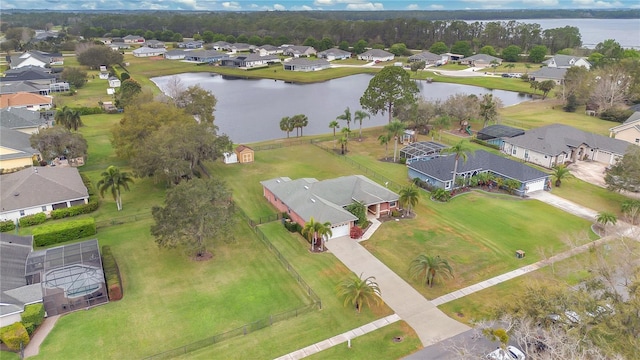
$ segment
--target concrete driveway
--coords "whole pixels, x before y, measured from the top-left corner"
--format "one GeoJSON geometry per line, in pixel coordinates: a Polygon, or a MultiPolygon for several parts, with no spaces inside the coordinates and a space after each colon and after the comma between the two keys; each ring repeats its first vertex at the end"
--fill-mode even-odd
{"type": "MultiPolygon", "coordinates": [[[[604,180],[606,165],[595,161],[577,161],[576,163],[572,163],[567,167],[576,178],[603,188],[606,188],[607,186],[604,180]]],[[[630,198],[640,199],[640,193],[637,193],[625,191],[621,191],[622,194],[630,198]]]]}

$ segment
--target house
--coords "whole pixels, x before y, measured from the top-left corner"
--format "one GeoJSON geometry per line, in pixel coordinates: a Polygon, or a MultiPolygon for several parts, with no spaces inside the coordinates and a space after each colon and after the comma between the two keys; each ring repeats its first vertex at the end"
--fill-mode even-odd
{"type": "Polygon", "coordinates": [[[408,57],[408,62],[417,62],[424,61],[426,65],[441,65],[446,64],[448,58],[447,56],[435,54],[428,51],[425,51],[408,57]]]}
{"type": "Polygon", "coordinates": [[[317,54],[318,58],[322,58],[327,60],[329,61],[338,60],[342,60],[351,58],[351,52],[345,51],[338,48],[333,48],[326,50],[322,51],[317,54]]]}
{"type": "Polygon", "coordinates": [[[114,88],[120,87],[121,85],[121,80],[114,76],[108,78],[109,86],[109,87],[114,88]]]}
{"type": "Polygon", "coordinates": [[[477,139],[502,148],[505,138],[511,138],[515,136],[519,136],[524,134],[526,132],[524,130],[504,125],[497,124],[495,125],[491,125],[479,130],[476,136],[477,139]]]}
{"type": "Polygon", "coordinates": [[[48,85],[57,82],[57,76],[51,73],[50,69],[33,66],[26,66],[6,71],[4,77],[0,77],[0,82],[4,83],[13,82],[29,81],[35,83],[44,85],[48,85]]]}
{"type": "Polygon", "coordinates": [[[460,61],[463,57],[464,59],[464,55],[460,54],[456,54],[448,52],[441,55],[447,57],[447,62],[458,61],[460,61]]]}
{"type": "Polygon", "coordinates": [[[99,79],[106,80],[108,80],[109,76],[109,72],[103,71],[102,70],[99,74],[99,79]]]}
{"type": "Polygon", "coordinates": [[[247,146],[243,145],[239,145],[235,150],[235,152],[238,162],[242,164],[245,163],[250,163],[254,161],[254,150],[251,148],[247,146]]]}
{"type": "Polygon", "coordinates": [[[329,61],[322,59],[310,60],[312,59],[306,59],[294,58],[284,62],[283,67],[284,70],[306,72],[313,71],[317,71],[327,69],[331,67],[329,61]]]}
{"type": "Polygon", "coordinates": [[[250,54],[231,57],[221,60],[221,65],[226,66],[244,68],[264,67],[270,64],[280,62],[280,58],[275,55],[268,55],[262,56],[256,53],[254,54],[250,54]]]}
{"type": "Polygon", "coordinates": [[[203,47],[204,43],[204,41],[200,40],[194,40],[192,41],[182,42],[178,42],[177,45],[178,48],[193,49],[199,49],[203,47]]]}
{"type": "MultiPolygon", "coordinates": [[[[459,161],[456,176],[467,179],[482,173],[488,172],[495,176],[518,181],[521,185],[517,191],[518,195],[523,195],[544,189],[549,180],[549,175],[528,165],[481,150],[468,155],[467,161],[459,161]]],[[[431,159],[411,161],[408,165],[409,177],[413,179],[418,178],[437,188],[452,190],[455,186],[453,180],[453,172],[455,164],[455,154],[431,159]]]]}
{"type": "Polygon", "coordinates": [[[566,125],[554,124],[527,131],[522,135],[504,139],[503,152],[519,159],[549,168],[568,162],[587,160],[594,161],[609,165],[614,163],[625,154],[626,150],[630,145],[628,142],[586,132],[566,125]]]}
{"type": "Polygon", "coordinates": [[[228,48],[231,52],[231,53],[244,52],[248,52],[253,50],[257,47],[254,45],[252,45],[244,43],[233,43],[235,44],[231,44],[228,48]]]}
{"type": "Polygon", "coordinates": [[[46,66],[50,63],[45,59],[31,53],[27,52],[19,55],[10,56],[9,61],[11,70],[12,69],[29,66],[33,66],[40,67],[44,68],[46,66]]]}
{"type": "Polygon", "coordinates": [[[24,93],[28,93],[44,95],[48,95],[51,91],[51,86],[55,84],[42,84],[38,82],[30,81],[15,81],[13,82],[0,82],[0,94],[14,94],[23,92],[24,93]]]}
{"type": "Polygon", "coordinates": [[[308,57],[314,55],[317,53],[316,49],[310,46],[287,46],[289,47],[285,47],[283,51],[283,55],[288,56],[290,56],[295,58],[302,57],[308,57]]]}
{"type": "Polygon", "coordinates": [[[3,186],[0,189],[0,196],[2,207],[0,214],[0,220],[17,220],[23,216],[35,214],[43,212],[49,214],[52,210],[74,206],[88,203],[89,195],[77,169],[73,167],[34,167],[1,176],[3,186]]]}
{"type": "Polygon", "coordinates": [[[555,85],[560,85],[564,83],[565,73],[566,75],[567,69],[565,68],[560,68],[544,67],[539,70],[529,74],[529,79],[541,82],[548,80],[552,80],[557,84],[555,85]]]}
{"type": "Polygon", "coordinates": [[[574,66],[580,66],[584,67],[589,71],[592,65],[584,58],[568,55],[557,54],[552,57],[542,62],[548,67],[553,68],[560,68],[567,69],[574,66]]]}
{"type": "Polygon", "coordinates": [[[141,44],[145,43],[145,39],[143,37],[136,35],[128,35],[124,37],[123,38],[123,42],[127,44],[141,44]]]}
{"type": "Polygon", "coordinates": [[[145,46],[139,48],[132,51],[133,55],[136,57],[144,57],[161,56],[167,51],[164,47],[160,48],[152,48],[145,46]]]}
{"type": "MultiPolygon", "coordinates": [[[[31,147],[30,140],[30,134],[4,127],[0,127],[0,173],[8,172],[32,166],[34,160],[40,160],[39,152],[31,147]]],[[[2,186],[0,186],[1,191],[7,186],[2,179],[2,186]]],[[[5,208],[4,198],[1,207],[5,208]]]]}
{"type": "Polygon", "coordinates": [[[218,51],[221,50],[229,50],[231,45],[231,43],[224,41],[217,41],[211,44],[213,49],[218,51]]]}
{"type": "Polygon", "coordinates": [[[145,46],[150,48],[157,49],[166,48],[166,46],[164,42],[157,40],[149,40],[145,42],[145,46]]]}
{"type": "Polygon", "coordinates": [[[60,34],[58,31],[39,30],[35,30],[35,32],[34,37],[29,41],[32,42],[37,42],[54,40],[58,38],[60,34]]]}
{"type": "Polygon", "coordinates": [[[223,53],[213,50],[200,50],[196,51],[191,51],[186,53],[184,60],[196,62],[201,63],[211,63],[218,62],[229,57],[227,54],[223,53]]]}
{"type": "Polygon", "coordinates": [[[28,110],[24,108],[8,108],[0,110],[0,125],[4,128],[15,130],[23,133],[29,135],[40,132],[39,130],[52,126],[53,113],[28,110]]]}
{"type": "Polygon", "coordinates": [[[484,54],[478,54],[460,59],[460,64],[465,65],[472,67],[489,67],[495,64],[496,66],[502,64],[502,59],[490,55],[484,54]]]}
{"type": "Polygon", "coordinates": [[[363,203],[367,209],[368,214],[377,218],[387,215],[398,208],[399,195],[361,175],[352,175],[322,181],[312,178],[304,178],[293,180],[287,177],[283,177],[262,181],[264,197],[280,211],[288,214],[292,220],[298,223],[302,226],[313,217],[315,221],[323,223],[328,221],[331,225],[332,235],[329,239],[348,236],[357,218],[344,208],[348,205],[357,202],[363,203]]]}
{"type": "Polygon", "coordinates": [[[47,110],[51,109],[53,102],[53,97],[49,96],[25,92],[20,92],[12,94],[0,94],[0,109],[11,108],[23,108],[34,111],[47,110]]]}
{"type": "MultiPolygon", "coordinates": [[[[421,142],[413,142],[406,146],[400,149],[400,158],[405,160],[406,162],[410,162],[417,159],[426,159],[435,157],[439,156],[441,151],[447,148],[447,146],[436,142],[430,141],[423,141],[421,142]]],[[[415,138],[415,131],[412,137],[415,138]]],[[[410,133],[406,135],[411,135],[410,133]]]]}
{"type": "Polygon", "coordinates": [[[261,56],[282,54],[284,50],[280,47],[279,47],[272,45],[266,44],[255,48],[254,52],[260,54],[261,56]]]}
{"type": "Polygon", "coordinates": [[[25,306],[28,305],[42,302],[42,292],[40,284],[34,285],[28,285],[25,276],[25,269],[28,256],[33,250],[33,235],[21,236],[4,233],[0,233],[0,328],[21,321],[21,315],[24,311],[25,306]]]}
{"type": "Polygon", "coordinates": [[[116,51],[120,51],[124,50],[129,49],[131,48],[131,44],[122,42],[112,42],[112,43],[108,45],[112,50],[116,51]]]}
{"type": "Polygon", "coordinates": [[[163,55],[165,59],[170,60],[182,60],[186,57],[187,52],[183,50],[169,50],[171,51],[166,51],[163,55]]]}
{"type": "Polygon", "coordinates": [[[377,62],[391,61],[394,59],[395,55],[391,53],[384,50],[378,49],[372,49],[358,55],[358,59],[368,61],[379,61],[377,62]]]}
{"type": "Polygon", "coordinates": [[[640,111],[636,111],[624,122],[620,125],[613,127],[609,129],[610,133],[610,137],[625,141],[640,146],[640,111]]]}

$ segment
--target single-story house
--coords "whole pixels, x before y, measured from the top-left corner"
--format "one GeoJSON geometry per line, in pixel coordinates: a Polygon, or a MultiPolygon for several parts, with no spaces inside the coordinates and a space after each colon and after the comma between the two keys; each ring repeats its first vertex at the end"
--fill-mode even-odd
{"type": "Polygon", "coordinates": [[[99,73],[99,79],[104,80],[108,80],[109,76],[109,72],[104,71],[99,73]]]}
{"type": "Polygon", "coordinates": [[[77,169],[73,167],[33,167],[9,174],[2,175],[1,180],[0,196],[2,207],[0,214],[0,220],[10,220],[17,221],[20,217],[43,212],[47,214],[52,210],[74,206],[88,203],[88,192],[77,169]]]}
{"type": "Polygon", "coordinates": [[[114,76],[108,78],[109,86],[109,87],[114,88],[120,87],[121,86],[121,82],[120,79],[114,76]]]}
{"type": "Polygon", "coordinates": [[[441,55],[447,57],[447,62],[454,61],[460,61],[463,57],[464,59],[464,55],[460,54],[456,54],[448,52],[441,55]]]}
{"type": "Polygon", "coordinates": [[[575,56],[567,55],[557,54],[552,57],[542,62],[548,67],[553,68],[563,68],[567,69],[574,66],[580,66],[584,67],[589,71],[592,65],[584,58],[575,56]]]}
{"type": "Polygon", "coordinates": [[[254,161],[254,150],[251,148],[245,145],[240,145],[235,149],[235,153],[237,157],[238,162],[241,163],[250,163],[254,161]]]}
{"type": "MultiPolygon", "coordinates": [[[[516,180],[522,184],[517,191],[520,196],[531,192],[543,190],[549,179],[548,174],[525,164],[496,155],[483,150],[479,150],[468,155],[467,161],[459,160],[456,177],[468,179],[481,173],[486,172],[505,179],[516,180]]],[[[418,178],[435,187],[450,190],[457,186],[453,183],[453,171],[455,164],[455,155],[450,155],[430,159],[413,161],[408,164],[409,177],[413,179],[418,178]]]]}
{"type": "Polygon", "coordinates": [[[260,54],[261,56],[282,54],[284,50],[283,48],[272,45],[266,44],[265,45],[259,46],[255,48],[254,52],[260,54]]]}
{"type": "Polygon", "coordinates": [[[235,43],[230,45],[229,45],[228,49],[233,53],[242,52],[248,52],[253,50],[257,47],[255,45],[251,45],[246,43],[235,43]]]}
{"type": "MultiPolygon", "coordinates": [[[[194,49],[198,49],[203,47],[204,43],[204,41],[200,40],[194,40],[192,41],[182,42],[178,42],[177,44],[178,48],[194,49]]],[[[216,49],[214,44],[214,46],[215,51],[220,49],[216,49]]]]}
{"type": "Polygon", "coordinates": [[[118,42],[112,42],[112,43],[108,45],[112,50],[116,51],[120,51],[132,48],[130,43],[118,42]]]}
{"type": "Polygon", "coordinates": [[[132,51],[133,55],[136,57],[145,57],[160,56],[164,54],[167,50],[163,47],[159,48],[152,48],[145,46],[139,48],[132,51]]]}
{"type": "Polygon", "coordinates": [[[224,41],[217,41],[213,43],[212,44],[212,48],[215,50],[229,50],[231,45],[231,43],[224,41]]]}
{"type": "Polygon", "coordinates": [[[40,284],[36,284],[28,285],[25,276],[25,269],[28,256],[33,250],[33,236],[21,236],[4,233],[0,233],[0,328],[21,321],[21,315],[24,311],[25,306],[42,302],[42,290],[40,284]]]}
{"type": "Polygon", "coordinates": [[[0,126],[21,132],[28,135],[38,133],[40,129],[48,128],[52,125],[53,113],[49,112],[32,111],[24,108],[8,108],[0,110],[0,126]]]}
{"type": "Polygon", "coordinates": [[[560,85],[564,83],[564,80],[567,69],[563,68],[544,67],[539,70],[531,73],[529,73],[529,79],[541,82],[548,80],[552,80],[557,84],[555,85],[560,85]]]}
{"type": "Polygon", "coordinates": [[[183,50],[168,50],[170,51],[166,51],[163,55],[165,59],[172,60],[183,60],[188,52],[183,50]]]}
{"type": "Polygon", "coordinates": [[[11,108],[24,108],[33,111],[50,110],[53,104],[53,97],[49,96],[25,92],[19,92],[12,94],[0,94],[0,109],[11,108]]]}
{"type": "Polygon", "coordinates": [[[425,51],[408,57],[408,62],[417,62],[424,61],[426,65],[443,65],[448,61],[448,57],[444,55],[440,55],[432,53],[428,51],[425,51]]]}
{"type": "Polygon", "coordinates": [[[0,82],[0,94],[14,94],[22,92],[27,93],[37,94],[44,95],[48,95],[51,91],[51,84],[42,84],[37,82],[29,81],[17,81],[13,82],[0,82]]]}
{"type": "Polygon", "coordinates": [[[29,66],[33,66],[45,68],[44,67],[50,64],[46,59],[43,59],[28,52],[22,54],[18,55],[11,56],[9,59],[11,69],[14,69],[29,66]]]}
{"type": "MultiPolygon", "coordinates": [[[[39,160],[39,152],[31,147],[30,140],[31,135],[19,131],[4,127],[0,127],[0,172],[5,172],[32,166],[34,160],[39,160]]],[[[2,177],[2,186],[0,186],[0,190],[4,190],[7,185],[2,177]]],[[[1,206],[5,209],[4,197],[1,206]]]]}
{"type": "Polygon", "coordinates": [[[200,50],[196,51],[190,51],[185,54],[184,60],[197,62],[202,63],[212,63],[220,61],[229,57],[227,54],[223,53],[213,50],[200,50]]]}
{"type": "Polygon", "coordinates": [[[553,124],[527,131],[522,135],[504,139],[503,152],[519,159],[548,168],[561,164],[585,160],[590,160],[609,165],[614,163],[624,155],[630,143],[624,141],[590,133],[565,125],[553,124]]]}
{"type": "Polygon", "coordinates": [[[288,46],[283,49],[283,55],[287,56],[291,56],[295,58],[302,57],[308,57],[312,55],[316,55],[317,52],[316,49],[310,46],[288,46]]]}
{"type": "Polygon", "coordinates": [[[381,61],[379,62],[388,61],[392,61],[395,57],[395,55],[391,53],[384,50],[378,49],[372,49],[358,55],[358,59],[368,61],[381,61]]]}
{"type": "Polygon", "coordinates": [[[299,71],[303,72],[316,71],[327,69],[331,67],[329,61],[322,59],[305,59],[295,58],[290,60],[283,63],[283,69],[291,71],[299,71]]]}
{"type": "Polygon", "coordinates": [[[519,136],[524,134],[526,132],[524,130],[504,125],[497,124],[495,125],[490,125],[478,131],[476,138],[480,140],[484,141],[490,144],[496,145],[502,148],[504,143],[504,138],[511,138],[515,136],[519,136]]]}
{"type": "Polygon", "coordinates": [[[149,40],[145,42],[145,46],[151,48],[166,48],[166,46],[164,42],[157,40],[149,40]]]}
{"type": "Polygon", "coordinates": [[[610,133],[610,137],[625,141],[640,146],[640,111],[636,111],[624,122],[620,125],[613,127],[609,129],[610,133]]]}
{"type": "Polygon", "coordinates": [[[502,59],[490,55],[484,54],[477,54],[472,56],[460,59],[460,64],[469,66],[474,67],[486,67],[493,66],[493,64],[499,65],[502,64],[502,59]]]}
{"type": "Polygon", "coordinates": [[[262,66],[266,66],[273,63],[278,63],[281,61],[279,57],[275,55],[268,55],[262,56],[256,53],[252,54],[249,54],[226,58],[221,60],[221,66],[227,66],[243,68],[250,68],[262,66]]]}
{"type": "Polygon", "coordinates": [[[145,38],[137,35],[128,35],[122,38],[124,43],[133,44],[140,44],[145,43],[145,38]]]}
{"type": "Polygon", "coordinates": [[[51,84],[57,82],[57,77],[55,74],[51,74],[50,69],[33,66],[28,66],[10,70],[6,72],[4,77],[0,77],[0,82],[6,83],[7,82],[13,82],[28,81],[45,85],[51,84]]]}
{"type": "Polygon", "coordinates": [[[350,230],[358,219],[344,208],[354,202],[361,202],[366,206],[368,213],[378,218],[398,208],[399,195],[361,175],[352,175],[322,181],[312,178],[304,178],[293,180],[287,177],[283,177],[262,181],[264,197],[280,211],[288,214],[292,220],[298,223],[302,226],[313,217],[315,221],[323,223],[327,222],[331,224],[332,235],[330,239],[350,235],[350,230]]]}
{"type": "Polygon", "coordinates": [[[345,51],[338,48],[333,48],[326,50],[322,51],[317,54],[318,58],[322,58],[328,60],[328,61],[339,60],[348,59],[352,56],[351,52],[345,51]]]}

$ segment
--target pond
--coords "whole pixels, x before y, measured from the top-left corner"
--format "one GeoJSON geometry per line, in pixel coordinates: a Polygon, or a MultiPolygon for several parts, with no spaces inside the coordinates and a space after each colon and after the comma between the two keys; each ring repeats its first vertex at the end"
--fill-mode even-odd
{"type": "MultiPolygon", "coordinates": [[[[279,124],[282,117],[304,114],[309,118],[309,125],[303,129],[303,135],[313,135],[330,133],[329,123],[344,112],[346,107],[350,107],[352,113],[361,109],[359,101],[373,75],[362,74],[311,84],[297,84],[264,79],[234,79],[215,74],[201,73],[178,74],[184,86],[199,85],[203,88],[212,92],[216,97],[215,123],[219,128],[219,133],[228,135],[235,144],[248,143],[282,138],[286,137],[286,133],[280,130],[279,124]]],[[[473,86],[444,83],[428,83],[421,80],[418,84],[422,97],[428,100],[445,99],[456,93],[474,94],[480,96],[486,93],[491,93],[500,98],[505,106],[513,105],[528,100],[527,96],[513,92],[487,89],[473,86]]],[[[388,116],[379,114],[363,121],[363,128],[388,124],[388,116]]],[[[165,90],[171,76],[165,76],[151,79],[160,89],[165,90]]],[[[357,131],[359,125],[351,122],[351,129],[357,131]]],[[[339,126],[345,126],[344,121],[339,126]]],[[[296,136],[295,131],[290,136],[296,136]]]]}

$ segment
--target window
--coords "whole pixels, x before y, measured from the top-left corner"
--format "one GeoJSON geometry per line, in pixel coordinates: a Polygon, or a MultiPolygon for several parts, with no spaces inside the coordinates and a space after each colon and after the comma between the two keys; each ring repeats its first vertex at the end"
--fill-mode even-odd
{"type": "Polygon", "coordinates": [[[516,155],[517,151],[518,150],[514,147],[512,150],[512,155],[516,155]]]}
{"type": "Polygon", "coordinates": [[[46,206],[42,206],[42,211],[47,211],[47,210],[46,206]]]}
{"type": "Polygon", "coordinates": [[[525,150],[524,157],[526,159],[528,159],[529,155],[529,154],[528,150],[525,150]]]}
{"type": "Polygon", "coordinates": [[[25,216],[25,211],[24,210],[20,210],[19,212],[20,216],[25,216]]]}
{"type": "Polygon", "coordinates": [[[640,138],[636,138],[635,141],[635,143],[640,144],[640,138]]]}
{"type": "Polygon", "coordinates": [[[395,207],[396,206],[396,202],[394,201],[392,202],[390,202],[389,205],[391,207],[395,207]]]}

